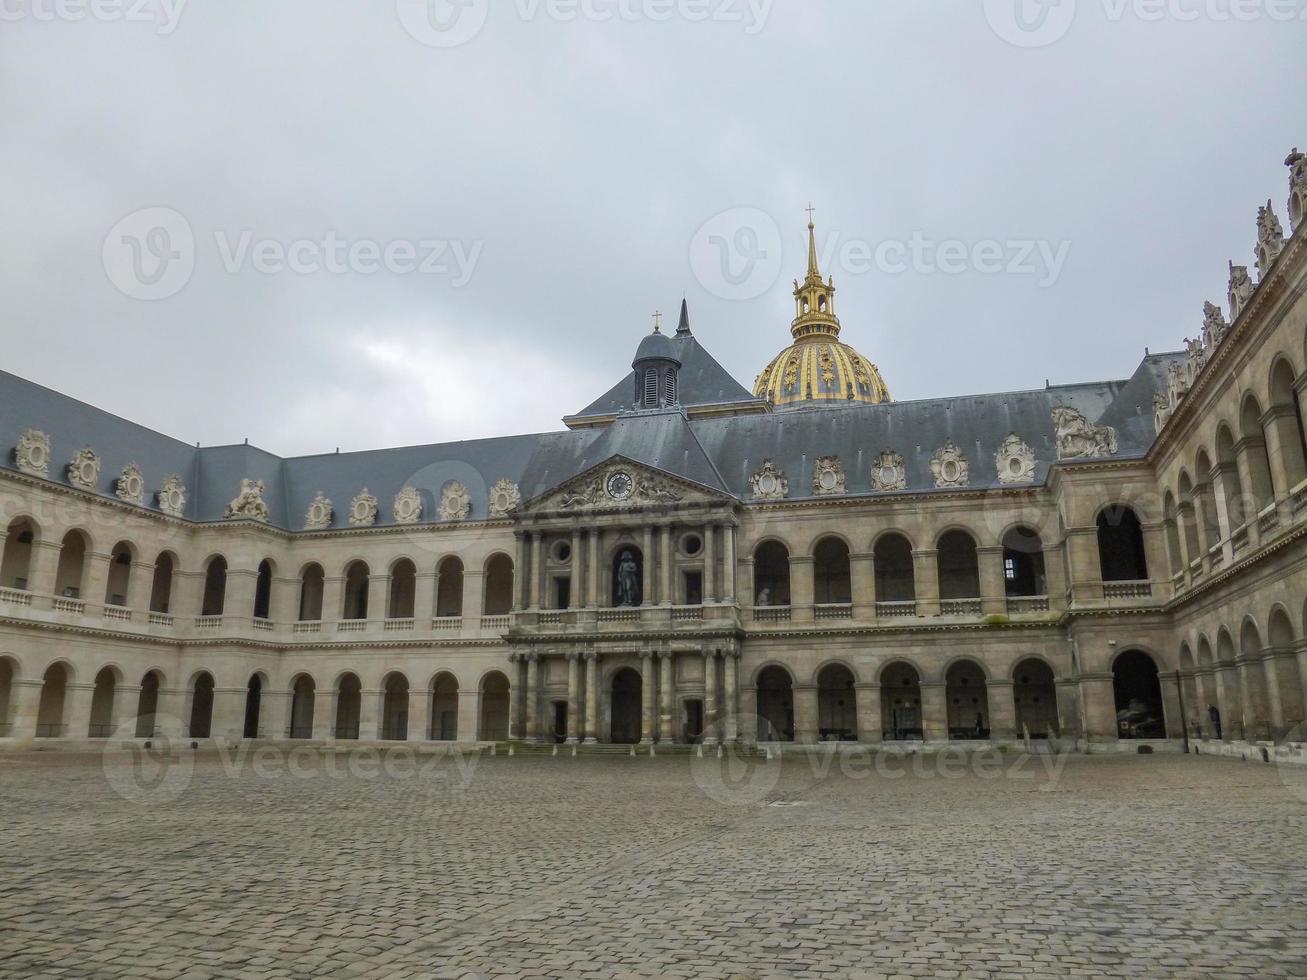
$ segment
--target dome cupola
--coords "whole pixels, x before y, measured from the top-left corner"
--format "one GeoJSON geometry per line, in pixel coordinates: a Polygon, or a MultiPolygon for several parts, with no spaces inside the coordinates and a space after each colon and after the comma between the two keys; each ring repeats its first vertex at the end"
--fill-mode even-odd
{"type": "MultiPolygon", "coordinates": [[[[655,331],[642,339],[632,363],[634,371],[634,405],[641,410],[668,407],[677,404],[677,375],[682,365],[677,353],[676,344],[661,332],[661,313],[655,313],[655,331]]],[[[683,302],[682,320],[687,317],[683,302]]]]}

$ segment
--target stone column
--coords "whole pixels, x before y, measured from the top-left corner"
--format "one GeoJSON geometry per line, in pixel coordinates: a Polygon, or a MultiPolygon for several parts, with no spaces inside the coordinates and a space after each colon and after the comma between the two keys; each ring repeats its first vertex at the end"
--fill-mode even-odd
{"type": "Polygon", "coordinates": [[[1097,526],[1068,527],[1066,534],[1066,546],[1071,579],[1069,586],[1074,601],[1087,601],[1102,600],[1104,595],[1097,541],[1097,526]]]}
{"type": "MultiPolygon", "coordinates": [[[[288,716],[291,700],[290,691],[272,690],[270,685],[260,693],[260,728],[259,737],[274,740],[282,740],[287,737],[289,721],[288,716]]],[[[365,691],[361,697],[366,697],[365,691]]]]}
{"type": "Polygon", "coordinates": [[[603,584],[606,579],[600,567],[601,559],[601,540],[602,532],[597,528],[591,528],[589,535],[589,542],[588,601],[587,606],[592,609],[598,609],[602,604],[602,592],[603,584]]]}
{"type": "Polygon", "coordinates": [[[514,611],[521,611],[529,607],[528,567],[529,543],[530,532],[515,532],[514,585],[514,611]]]}
{"type": "Polygon", "coordinates": [[[1261,654],[1261,664],[1265,674],[1265,687],[1267,694],[1267,715],[1270,725],[1272,738],[1280,738],[1285,730],[1285,723],[1283,699],[1281,695],[1277,656],[1273,648],[1265,648],[1261,654]]]}
{"type": "Polygon", "coordinates": [[[43,538],[39,538],[31,545],[31,557],[28,573],[28,590],[42,596],[52,596],[55,590],[57,566],[61,548],[60,543],[47,541],[43,538]]]}
{"type": "MultiPolygon", "coordinates": [[[[312,738],[316,741],[329,741],[333,739],[335,734],[336,700],[338,693],[334,688],[316,689],[314,695],[314,709],[312,725],[312,738]]],[[[244,713],[242,709],[242,715],[241,726],[243,731],[243,719],[244,713]]],[[[262,699],[260,705],[262,714],[262,699]]]]}
{"type": "MultiPolygon", "coordinates": [[[[573,530],[572,536],[570,570],[571,580],[569,590],[569,607],[573,609],[585,607],[583,572],[584,561],[583,531],[578,527],[573,530]]],[[[571,723],[571,708],[569,704],[569,716],[568,723],[570,729],[571,723]]]]}
{"type": "Polygon", "coordinates": [[[110,565],[112,558],[109,554],[98,552],[86,552],[81,593],[81,599],[89,606],[103,607],[106,601],[106,590],[110,565]]]}
{"type": "Polygon", "coordinates": [[[946,687],[943,681],[933,682],[921,681],[919,686],[922,700],[922,718],[923,736],[926,741],[941,740],[948,738],[947,720],[946,687]]]}
{"type": "Polygon", "coordinates": [[[1065,609],[1067,601],[1066,549],[1064,543],[1045,548],[1043,553],[1046,579],[1045,590],[1048,597],[1051,610],[1058,611],[1065,609]]]}
{"type": "Polygon", "coordinates": [[[1057,729],[1060,736],[1080,738],[1087,735],[1080,713],[1080,684],[1073,678],[1058,678],[1055,682],[1055,688],[1057,707],[1057,729]]]}
{"type": "Polygon", "coordinates": [[[719,716],[717,701],[717,650],[708,648],[704,653],[704,674],[705,680],[703,745],[716,745],[719,740],[718,728],[719,716]]]}
{"type": "Polygon", "coordinates": [[[791,592],[791,619],[797,622],[810,622],[814,620],[815,560],[812,556],[791,555],[790,560],[791,592]]]}
{"type": "Polygon", "coordinates": [[[321,615],[324,622],[334,623],[340,621],[343,615],[344,593],[344,576],[336,575],[334,576],[324,577],[322,610],[321,615]]]}
{"type": "Polygon", "coordinates": [[[533,652],[526,655],[527,663],[526,700],[526,737],[528,741],[538,741],[541,737],[541,732],[539,714],[539,685],[540,655],[533,652]]]}
{"type": "Polygon", "coordinates": [[[360,708],[359,741],[378,741],[381,733],[381,702],[385,692],[377,689],[364,688],[360,694],[360,708]]]}
{"type": "MultiPolygon", "coordinates": [[[[215,688],[210,733],[211,738],[234,742],[240,740],[243,735],[247,688],[215,688]]],[[[320,704],[320,697],[315,699],[315,710],[320,704]]]]}
{"type": "Polygon", "coordinates": [[[588,651],[585,655],[586,669],[585,697],[586,703],[586,714],[584,728],[585,735],[584,742],[589,745],[598,742],[599,728],[599,693],[598,689],[599,677],[599,654],[588,651]]]}
{"type": "Polygon", "coordinates": [[[475,688],[466,689],[460,688],[458,694],[458,701],[456,731],[456,741],[461,742],[477,742],[481,733],[479,723],[480,691],[475,688]]]}
{"type": "Polygon", "coordinates": [[[153,563],[141,561],[133,561],[130,574],[125,604],[133,611],[133,619],[139,624],[148,624],[148,619],[155,567],[153,563]]]}
{"type": "Polygon", "coordinates": [[[818,720],[818,687],[810,684],[795,684],[792,689],[794,709],[795,742],[802,744],[814,744],[819,741],[818,720]]]}
{"type": "MultiPolygon", "coordinates": [[[[480,630],[483,611],[485,607],[485,573],[482,568],[464,570],[464,585],[463,608],[464,618],[463,629],[466,631],[470,623],[476,630],[480,630]]],[[[491,635],[498,635],[493,630],[491,635]]]]}
{"type": "Polygon", "coordinates": [[[226,625],[231,625],[233,620],[241,621],[247,624],[252,620],[258,573],[257,568],[237,567],[234,562],[228,566],[222,613],[226,625]]]}
{"type": "Polygon", "coordinates": [[[525,662],[522,655],[515,652],[508,654],[510,683],[509,700],[509,740],[521,740],[524,736],[524,714],[525,662]]]}
{"type": "Polygon", "coordinates": [[[882,741],[883,735],[881,685],[877,683],[855,683],[855,699],[858,724],[858,741],[866,743],[878,743],[882,741]]]}
{"type": "Polygon", "coordinates": [[[419,688],[411,686],[409,696],[407,735],[408,741],[425,742],[431,740],[431,715],[434,692],[428,687],[419,688]]]}
{"type": "Polygon", "coordinates": [[[1186,729],[1186,722],[1180,710],[1179,685],[1182,681],[1178,672],[1159,672],[1158,678],[1162,693],[1164,732],[1168,738],[1182,738],[1186,729]]]}
{"type": "Polygon", "coordinates": [[[717,598],[716,551],[714,539],[715,526],[710,523],[704,526],[702,531],[704,568],[703,593],[705,605],[716,602],[717,598]]]}
{"type": "Polygon", "coordinates": [[[660,741],[669,743],[674,740],[674,714],[675,702],[673,654],[669,651],[660,651],[658,655],[660,664],[660,682],[659,686],[660,700],[660,741]]]}
{"type": "Polygon", "coordinates": [[[852,615],[855,620],[864,621],[875,619],[875,583],[874,553],[868,552],[850,553],[851,595],[853,608],[852,615]]]}
{"type": "Polygon", "coordinates": [[[95,684],[83,682],[69,682],[66,686],[64,711],[63,715],[64,725],[63,737],[73,739],[86,740],[89,736],[89,728],[95,684]]]}
{"type": "Polygon", "coordinates": [[[567,653],[568,669],[568,685],[567,744],[576,744],[580,741],[581,723],[581,716],[580,689],[581,685],[580,670],[580,654],[574,651],[567,653]]]}
{"type": "Polygon", "coordinates": [[[739,590],[742,606],[751,611],[757,605],[757,590],[755,580],[755,570],[753,556],[743,556],[738,561],[740,572],[739,590]]]}
{"type": "Polygon", "coordinates": [[[1119,736],[1116,714],[1113,674],[1109,672],[1083,673],[1079,677],[1082,700],[1085,707],[1086,716],[1083,721],[1083,728],[1090,741],[1115,741],[1119,736]]]}
{"type": "Polygon", "coordinates": [[[414,609],[415,629],[421,631],[430,631],[435,615],[435,604],[438,575],[434,568],[426,567],[419,569],[415,577],[415,592],[414,609]]]}
{"type": "Polygon", "coordinates": [[[650,744],[654,741],[656,728],[655,697],[656,678],[652,664],[654,652],[647,649],[641,652],[642,709],[641,718],[641,744],[650,744]]]}
{"type": "MultiPolygon", "coordinates": [[[[535,532],[531,537],[531,554],[529,574],[530,589],[529,594],[529,608],[534,611],[541,609],[541,593],[543,581],[542,567],[543,545],[543,535],[535,532]]],[[[531,737],[536,736],[533,730],[531,737]]]]}
{"type": "Polygon", "coordinates": [[[654,605],[656,601],[654,595],[655,567],[660,562],[666,562],[666,555],[655,557],[654,548],[654,534],[652,525],[646,525],[643,530],[643,552],[641,605],[646,606],[654,605]]]}
{"type": "Polygon", "coordinates": [[[933,549],[920,549],[912,551],[917,612],[917,616],[938,616],[940,611],[937,551],[933,549]]]}
{"type": "Polygon", "coordinates": [[[673,559],[671,537],[671,526],[666,524],[660,528],[660,600],[662,605],[669,606],[675,603],[675,594],[672,581],[673,559]]]}
{"type": "Polygon", "coordinates": [[[1000,546],[985,546],[977,548],[980,588],[982,604],[982,613],[986,615],[1002,615],[1007,613],[1006,582],[1004,564],[1004,548],[1000,546]]]}
{"type": "MultiPolygon", "coordinates": [[[[739,681],[738,677],[740,654],[739,649],[728,649],[723,656],[725,698],[723,712],[722,737],[726,743],[736,743],[739,739],[739,681]]],[[[733,532],[734,528],[728,528],[729,532],[733,532]]]]}
{"type": "Polygon", "coordinates": [[[1009,740],[1022,735],[1016,729],[1016,717],[1014,695],[1014,682],[1009,678],[988,680],[986,685],[987,691],[990,738],[994,740],[1009,740]]]}
{"type": "Polygon", "coordinates": [[[43,685],[41,680],[15,678],[11,681],[9,714],[10,718],[10,737],[26,741],[35,737],[36,725],[39,712],[40,697],[43,685]]]}
{"type": "Polygon", "coordinates": [[[736,603],[736,575],[737,571],[736,552],[736,528],[734,523],[725,523],[720,525],[723,542],[723,579],[721,591],[721,600],[728,605],[736,603]]]}
{"type": "Polygon", "coordinates": [[[112,722],[114,738],[134,739],[141,689],[140,685],[122,684],[115,684],[112,722]]]}

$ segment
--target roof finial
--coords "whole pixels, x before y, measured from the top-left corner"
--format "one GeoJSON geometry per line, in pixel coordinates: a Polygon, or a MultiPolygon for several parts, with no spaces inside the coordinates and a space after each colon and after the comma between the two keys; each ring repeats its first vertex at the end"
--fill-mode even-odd
{"type": "Polygon", "coordinates": [[[684,297],[681,305],[680,318],[676,333],[677,337],[689,336],[691,333],[688,311],[688,302],[684,297]]]}
{"type": "Polygon", "coordinates": [[[820,276],[815,238],[815,226],[812,219],[815,208],[810,204],[807,210],[809,217],[809,244],[808,277],[820,280],[820,276]]]}
{"type": "Polygon", "coordinates": [[[661,333],[661,311],[656,311],[653,315],[655,322],[654,333],[661,333]]]}

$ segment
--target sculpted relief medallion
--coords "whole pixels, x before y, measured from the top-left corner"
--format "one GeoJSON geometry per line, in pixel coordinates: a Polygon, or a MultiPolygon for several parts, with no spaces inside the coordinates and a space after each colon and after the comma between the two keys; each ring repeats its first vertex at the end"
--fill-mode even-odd
{"type": "Polygon", "coordinates": [[[458,482],[452,482],[443,487],[439,509],[441,519],[445,521],[459,521],[467,519],[471,512],[471,494],[464,485],[458,482]]]}
{"type": "Polygon", "coordinates": [[[73,485],[85,490],[92,491],[97,490],[101,465],[100,461],[92,449],[84,448],[77,452],[70,462],[68,469],[68,479],[73,485]]]}
{"type": "Polygon", "coordinates": [[[116,482],[116,495],[123,501],[143,506],[145,495],[145,482],[141,468],[137,464],[133,463],[123,468],[116,482]]]}
{"type": "Polygon", "coordinates": [[[753,497],[761,499],[782,499],[788,495],[788,482],[783,472],[777,470],[771,459],[766,459],[759,470],[752,475],[751,480],[753,497]]]}
{"type": "Polygon", "coordinates": [[[377,498],[365,487],[359,495],[355,497],[351,504],[350,513],[350,524],[355,527],[366,527],[375,525],[379,508],[377,498]]]}
{"type": "Polygon", "coordinates": [[[392,512],[395,523],[400,524],[411,524],[416,523],[420,520],[422,513],[422,501],[419,493],[413,486],[406,486],[394,497],[392,512]]]}
{"type": "Polygon", "coordinates": [[[179,475],[174,474],[166,477],[157,493],[157,500],[160,511],[171,516],[178,517],[183,516],[187,499],[187,490],[179,475]]]}
{"type": "Polygon", "coordinates": [[[334,520],[334,511],[332,502],[323,492],[319,490],[307,511],[305,521],[305,530],[324,530],[330,528],[334,520]]]}
{"type": "Polygon", "coordinates": [[[1013,432],[1006,439],[996,454],[995,459],[999,481],[1004,485],[1033,482],[1036,466],[1035,452],[1019,437],[1013,432]]]}
{"type": "Polygon", "coordinates": [[[823,456],[816,460],[813,479],[813,494],[820,496],[844,494],[846,489],[846,480],[841,459],[836,456],[823,456]]]}
{"type": "Polygon", "coordinates": [[[930,466],[935,478],[935,487],[940,488],[957,488],[966,487],[969,483],[969,463],[956,445],[950,440],[933,455],[930,461],[930,466]]]}
{"type": "Polygon", "coordinates": [[[888,450],[882,452],[878,458],[873,462],[871,474],[872,489],[878,492],[899,491],[906,489],[906,470],[904,458],[901,454],[888,450]]]}
{"type": "Polygon", "coordinates": [[[50,439],[44,432],[28,428],[21,435],[15,453],[17,466],[22,472],[43,478],[48,476],[50,453],[50,439]]]}
{"type": "Polygon", "coordinates": [[[490,490],[488,511],[491,518],[503,518],[509,516],[521,506],[522,500],[521,492],[518,485],[507,479],[501,479],[490,490]]]}

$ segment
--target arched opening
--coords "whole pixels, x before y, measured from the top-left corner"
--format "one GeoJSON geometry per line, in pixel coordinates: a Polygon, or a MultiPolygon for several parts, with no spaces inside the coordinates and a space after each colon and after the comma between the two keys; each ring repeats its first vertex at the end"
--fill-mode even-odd
{"type": "Polygon", "coordinates": [[[1240,669],[1244,699],[1244,737],[1250,739],[1271,740],[1274,736],[1269,683],[1265,665],[1262,661],[1262,645],[1258,628],[1250,618],[1243,622],[1240,633],[1240,669]]]}
{"type": "Polygon", "coordinates": [[[1157,665],[1151,656],[1141,651],[1133,650],[1121,653],[1113,663],[1113,684],[1119,739],[1161,738],[1165,736],[1165,729],[1161,687],[1157,665]]]}
{"type": "Polygon", "coordinates": [[[941,600],[974,599],[980,596],[978,557],[975,541],[969,533],[961,530],[952,530],[942,535],[938,542],[938,574],[941,600]]]}
{"type": "Polygon", "coordinates": [[[91,711],[87,736],[94,739],[112,737],[114,730],[114,709],[117,686],[116,674],[112,668],[105,667],[96,675],[92,698],[91,711]]]}
{"type": "Polygon", "coordinates": [[[346,568],[344,588],[343,611],[342,619],[347,620],[366,620],[368,616],[368,600],[370,573],[368,565],[361,560],[352,562],[346,568]]]}
{"type": "Polygon", "coordinates": [[[79,531],[74,530],[68,532],[63,539],[57,566],[55,596],[73,599],[81,599],[85,567],[85,559],[88,548],[87,538],[79,531]]]}
{"type": "Polygon", "coordinates": [[[316,694],[316,688],[313,679],[304,673],[296,677],[292,685],[289,737],[293,739],[312,739],[316,694]]]}
{"type": "Polygon", "coordinates": [[[1016,724],[1018,733],[1034,738],[1047,738],[1058,733],[1060,727],[1057,703],[1055,677],[1052,668],[1045,662],[1036,658],[1029,658],[1018,663],[1013,673],[1014,684],[1013,691],[1016,724]]]}
{"type": "MultiPolygon", "coordinates": [[[[485,616],[507,616],[513,609],[514,568],[512,560],[505,554],[496,554],[489,559],[485,566],[483,611],[485,616]]],[[[460,595],[459,605],[461,609],[462,604],[460,595]]]]}
{"type": "Polygon", "coordinates": [[[357,740],[360,736],[361,704],[362,692],[360,679],[354,673],[346,673],[339,679],[337,687],[336,710],[334,733],[336,738],[342,740],[357,740]]]}
{"type": "Polygon", "coordinates": [[[155,671],[150,671],[143,677],[138,702],[135,738],[152,738],[158,734],[158,702],[161,683],[160,675],[155,671]]]}
{"type": "Polygon", "coordinates": [[[245,739],[254,739],[259,737],[260,731],[261,702],[263,686],[262,678],[257,674],[250,677],[247,687],[245,714],[242,732],[245,739]]]}
{"type": "Polygon", "coordinates": [[[403,674],[393,673],[387,676],[383,686],[382,725],[381,738],[386,741],[406,741],[408,736],[409,682],[403,674]]]}
{"type": "Polygon", "coordinates": [[[839,537],[827,537],[819,541],[814,549],[814,601],[820,605],[850,604],[852,599],[851,590],[850,555],[848,545],[839,537]]]}
{"type": "Polygon", "coordinates": [[[990,719],[986,680],[983,670],[974,661],[962,660],[951,665],[946,673],[946,702],[948,734],[951,739],[987,739],[990,734],[990,719]]]}
{"type": "Polygon", "coordinates": [[[454,675],[446,672],[437,676],[433,685],[432,696],[431,731],[430,736],[433,740],[444,741],[453,741],[457,740],[458,728],[459,684],[454,675]]]}
{"type": "Polygon", "coordinates": [[[1196,483],[1194,490],[1196,517],[1203,531],[1204,546],[1208,551],[1217,546],[1222,538],[1218,508],[1211,482],[1212,466],[1209,455],[1200,449],[1195,459],[1196,483]]]}
{"type": "Polygon", "coordinates": [[[760,607],[777,606],[789,606],[791,602],[790,567],[788,549],[781,542],[772,540],[760,544],[756,550],[754,558],[755,605],[760,607]]]}
{"type": "Polygon", "coordinates": [[[915,582],[911,544],[902,534],[891,533],[883,536],[876,541],[873,551],[874,559],[876,597],[878,602],[915,602],[915,582]]]}
{"type": "Polygon", "coordinates": [[[1217,430],[1216,445],[1217,462],[1220,483],[1222,488],[1229,528],[1231,534],[1246,523],[1250,516],[1237,462],[1233,437],[1228,426],[1223,422],[1217,430]]]}
{"type": "Polygon", "coordinates": [[[1288,725],[1295,725],[1307,719],[1307,707],[1303,701],[1303,683],[1297,658],[1294,653],[1296,641],[1294,630],[1289,616],[1283,608],[1277,606],[1271,614],[1268,626],[1268,637],[1284,723],[1288,725]]]}
{"type": "Polygon", "coordinates": [[[13,684],[16,673],[13,660],[6,657],[0,657],[0,738],[8,737],[12,735],[11,709],[13,684]]]}
{"type": "Polygon", "coordinates": [[[1241,445],[1238,450],[1246,454],[1250,485],[1247,490],[1251,496],[1252,516],[1273,502],[1275,496],[1265,435],[1261,422],[1262,410],[1254,395],[1250,394],[1245,397],[1240,414],[1241,445]]]}
{"type": "Polygon", "coordinates": [[[1149,579],[1142,528],[1137,515],[1132,508],[1122,505],[1111,505],[1100,511],[1097,520],[1097,534],[1099,550],[1101,577],[1103,582],[1141,582],[1149,579]]]}
{"type": "Polygon", "coordinates": [[[203,672],[195,678],[192,689],[191,710],[188,731],[189,738],[210,738],[211,732],[215,685],[214,678],[208,672],[203,672]]]}
{"type": "Polygon", "coordinates": [[[642,679],[638,671],[628,667],[618,670],[613,676],[611,682],[611,710],[610,741],[617,744],[633,744],[639,742],[641,736],[642,679]]]}
{"type": "Polygon", "coordinates": [[[227,560],[221,556],[215,556],[208,563],[205,573],[205,583],[201,611],[201,615],[205,617],[220,616],[224,614],[227,573],[227,560]]]}
{"type": "Polygon", "coordinates": [[[624,545],[615,551],[611,566],[611,604],[613,608],[626,607],[637,607],[643,604],[643,581],[644,557],[641,549],[633,545],[624,545]]]}
{"type": "Polygon", "coordinates": [[[845,665],[835,663],[823,667],[817,677],[818,695],[818,720],[819,736],[822,740],[853,741],[857,739],[857,716],[855,678],[851,670],[845,665]]]}
{"type": "Polygon", "coordinates": [[[30,587],[29,579],[31,570],[32,550],[37,537],[35,525],[27,518],[17,518],[8,525],[3,551],[3,557],[0,561],[0,586],[26,592],[30,587]]]}
{"type": "Polygon", "coordinates": [[[509,716],[510,686],[507,677],[499,671],[493,671],[484,676],[481,682],[480,698],[479,739],[483,741],[505,741],[509,735],[509,716]]]}
{"type": "Polygon", "coordinates": [[[1272,369],[1269,389],[1272,418],[1270,423],[1277,431],[1279,447],[1287,486],[1279,489],[1280,495],[1285,496],[1307,477],[1307,434],[1304,430],[1300,398],[1295,387],[1295,378],[1293,366],[1286,358],[1279,358],[1272,369]]]}
{"type": "Polygon", "coordinates": [[[111,551],[103,603],[110,606],[123,607],[127,606],[132,569],[133,555],[131,546],[125,542],[118,542],[111,551]]]}
{"type": "Polygon", "coordinates": [[[322,621],[325,580],[324,570],[319,563],[310,563],[302,570],[300,582],[300,597],[298,617],[300,622],[318,622],[322,621]]]}
{"type": "Polygon", "coordinates": [[[1220,712],[1223,721],[1224,733],[1230,737],[1243,738],[1245,727],[1243,703],[1242,679],[1232,638],[1228,630],[1223,627],[1218,632],[1216,656],[1218,669],[1221,680],[1220,690],[1221,696],[1220,712]]]}
{"type": "Polygon", "coordinates": [[[1199,525],[1199,503],[1191,480],[1187,472],[1182,471],[1178,483],[1179,497],[1177,508],[1177,514],[1181,538],[1190,564],[1202,558],[1204,551],[1200,538],[1199,525]]]}
{"type": "Polygon", "coordinates": [[[886,741],[924,740],[920,680],[920,676],[915,667],[906,663],[895,663],[883,670],[881,684],[883,736],[886,741]]]}
{"type": "MultiPolygon", "coordinates": [[[[461,559],[455,556],[446,556],[437,567],[436,616],[440,618],[458,618],[463,616],[464,586],[464,564],[461,559]]],[[[496,615],[488,610],[492,604],[490,600],[490,570],[488,565],[486,575],[487,605],[487,615],[496,615]]],[[[508,583],[509,603],[511,608],[511,562],[508,571],[508,583]]],[[[507,561],[506,556],[496,556],[499,560],[507,561]]]]}
{"type": "Polygon", "coordinates": [[[172,587],[175,568],[175,560],[169,552],[162,552],[156,560],[151,586],[150,611],[161,614],[166,615],[170,612],[172,587]]]}
{"type": "Polygon", "coordinates": [[[271,602],[273,582],[273,567],[271,562],[266,559],[259,563],[256,580],[253,613],[254,619],[267,620],[271,618],[271,602]]]}
{"type": "Polygon", "coordinates": [[[1184,722],[1187,730],[1196,729],[1202,708],[1201,701],[1201,694],[1194,657],[1188,642],[1182,642],[1178,659],[1179,667],[1179,682],[1183,691],[1186,716],[1184,722]]]}
{"type": "Polygon", "coordinates": [[[394,563],[390,573],[387,618],[401,620],[414,618],[416,593],[416,566],[410,559],[403,558],[394,563]]]}
{"type": "Polygon", "coordinates": [[[1179,575],[1185,568],[1181,549],[1177,510],[1173,494],[1168,490],[1164,496],[1163,507],[1163,517],[1169,564],[1172,575],[1179,575]]]}
{"type": "Polygon", "coordinates": [[[1002,540],[1005,593],[1008,598],[1043,596],[1047,594],[1047,583],[1042,541],[1038,532],[1029,527],[1019,526],[1007,531],[1002,540]]]}
{"type": "Polygon", "coordinates": [[[50,666],[44,674],[38,709],[36,732],[36,738],[59,738],[65,734],[65,706],[68,684],[70,679],[68,669],[62,664],[57,663],[50,666]]]}
{"type": "Polygon", "coordinates": [[[757,738],[761,741],[793,741],[795,736],[792,678],[784,668],[774,665],[766,667],[758,676],[756,697],[758,726],[757,738]]]}

